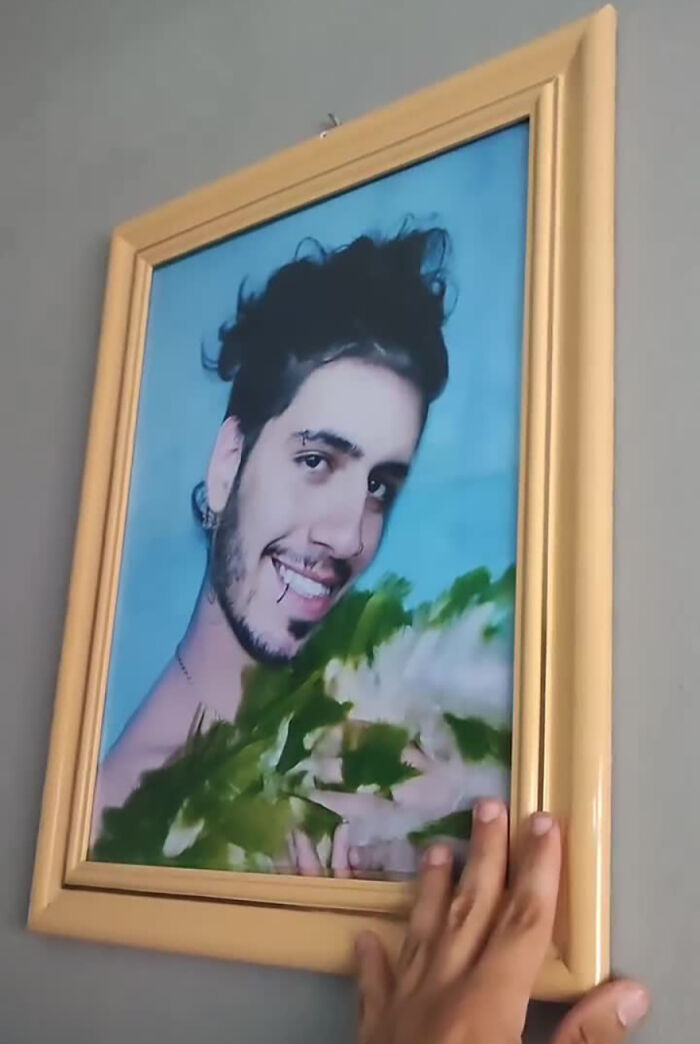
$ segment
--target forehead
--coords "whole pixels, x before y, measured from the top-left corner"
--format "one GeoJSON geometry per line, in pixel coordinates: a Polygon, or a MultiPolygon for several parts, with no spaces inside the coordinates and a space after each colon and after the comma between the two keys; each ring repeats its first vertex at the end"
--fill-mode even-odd
{"type": "Polygon", "coordinates": [[[312,430],[332,431],[356,445],[363,455],[373,460],[409,461],[416,447],[422,420],[422,403],[420,394],[414,384],[386,367],[354,359],[345,359],[326,364],[318,368],[303,382],[286,411],[274,420],[278,435],[287,437],[297,431],[312,430]]]}

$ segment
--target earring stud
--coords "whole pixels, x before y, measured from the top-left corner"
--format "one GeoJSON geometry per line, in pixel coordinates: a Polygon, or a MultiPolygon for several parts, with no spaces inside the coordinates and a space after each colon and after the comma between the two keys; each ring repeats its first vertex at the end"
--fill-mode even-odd
{"type": "Polygon", "coordinates": [[[211,532],[216,529],[219,521],[219,514],[213,511],[209,504],[205,482],[201,481],[194,489],[192,493],[192,504],[193,512],[198,521],[205,532],[211,532]]]}

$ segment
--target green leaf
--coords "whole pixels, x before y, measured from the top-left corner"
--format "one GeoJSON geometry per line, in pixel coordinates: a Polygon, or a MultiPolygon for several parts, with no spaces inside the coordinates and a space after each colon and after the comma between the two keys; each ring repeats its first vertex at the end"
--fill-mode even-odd
{"type": "Polygon", "coordinates": [[[236,726],[240,733],[251,738],[256,738],[277,733],[282,722],[303,705],[308,690],[318,684],[319,676],[318,672],[306,677],[300,682],[295,680],[290,668],[282,668],[276,671],[263,666],[257,666],[246,671],[243,681],[243,694],[236,721],[236,726]]]}
{"type": "Polygon", "coordinates": [[[334,658],[347,659],[352,639],[364,610],[372,596],[372,592],[352,590],[346,594],[336,606],[331,610],[291,665],[291,671],[296,682],[315,672],[323,673],[328,662],[334,658]]]}
{"type": "Polygon", "coordinates": [[[216,769],[228,755],[235,730],[231,725],[220,723],[212,727],[206,734],[198,733],[193,736],[178,759],[143,775],[140,785],[131,793],[122,807],[107,809],[103,815],[100,836],[92,848],[91,855],[94,860],[156,865],[163,861],[162,848],[174,820],[183,803],[216,769]]]}
{"type": "Polygon", "coordinates": [[[342,817],[323,806],[306,798],[303,802],[303,810],[301,824],[301,828],[315,843],[325,837],[332,837],[336,829],[342,822],[342,817]]]}
{"type": "Polygon", "coordinates": [[[496,735],[494,736],[492,749],[494,759],[498,761],[506,767],[510,767],[512,759],[512,730],[504,727],[495,731],[496,735]]]}
{"type": "Polygon", "coordinates": [[[497,605],[513,607],[515,602],[516,580],[516,567],[512,564],[492,586],[491,596],[489,600],[493,600],[497,605]]]}
{"type": "Polygon", "coordinates": [[[228,845],[225,839],[221,837],[203,834],[189,847],[172,860],[161,860],[171,865],[194,869],[205,869],[226,870],[230,868],[228,853],[228,845]]]}
{"type": "Polygon", "coordinates": [[[407,730],[399,726],[382,723],[377,723],[366,726],[362,726],[350,732],[345,742],[342,754],[342,766],[343,780],[346,787],[355,790],[360,787],[375,785],[381,790],[387,790],[401,782],[414,777],[420,773],[402,761],[402,754],[409,740],[409,734],[407,730]]]}
{"type": "Polygon", "coordinates": [[[365,656],[371,664],[375,648],[397,631],[411,622],[411,613],[404,608],[403,602],[410,592],[411,586],[405,579],[389,574],[380,583],[367,602],[351,637],[348,653],[348,658],[360,659],[365,656]]]}
{"type": "Polygon", "coordinates": [[[510,766],[512,735],[510,729],[493,727],[478,717],[460,717],[447,712],[443,718],[453,733],[461,755],[466,761],[479,762],[488,759],[495,760],[506,766],[510,766]]]}
{"type": "Polygon", "coordinates": [[[286,742],[277,765],[277,771],[281,773],[287,772],[309,755],[309,749],[304,741],[308,735],[320,728],[334,726],[344,721],[352,707],[351,703],[340,703],[327,696],[319,681],[319,686],[303,707],[292,719],[290,723],[286,742]]]}
{"type": "Polygon", "coordinates": [[[443,597],[437,601],[431,620],[432,626],[442,626],[464,613],[469,608],[488,601],[492,588],[490,572],[485,568],[479,568],[457,578],[443,597]]]}
{"type": "Polygon", "coordinates": [[[452,837],[463,840],[467,840],[471,837],[472,823],[472,810],[466,810],[453,813],[427,824],[418,830],[412,832],[407,836],[412,843],[420,846],[430,842],[439,837],[452,837]]]}
{"type": "Polygon", "coordinates": [[[273,747],[273,740],[266,739],[238,747],[197,786],[193,790],[186,800],[183,807],[183,821],[187,824],[195,823],[202,819],[213,819],[218,808],[240,795],[259,781],[263,756],[273,747]]]}
{"type": "Polygon", "coordinates": [[[463,758],[470,761],[481,761],[487,758],[491,752],[491,727],[481,719],[473,717],[461,718],[446,712],[444,716],[454,735],[463,758]]]}
{"type": "Polygon", "coordinates": [[[473,607],[492,602],[500,611],[513,609],[515,597],[516,571],[514,566],[510,566],[497,580],[492,580],[490,573],[486,568],[480,568],[457,577],[446,593],[436,600],[429,614],[429,623],[433,626],[443,626],[473,607]]]}
{"type": "Polygon", "coordinates": [[[293,825],[293,817],[289,799],[279,799],[273,803],[261,797],[242,796],[229,803],[223,812],[217,825],[220,836],[230,843],[238,846],[250,852],[258,852],[273,857],[284,852],[287,837],[293,825]]]}

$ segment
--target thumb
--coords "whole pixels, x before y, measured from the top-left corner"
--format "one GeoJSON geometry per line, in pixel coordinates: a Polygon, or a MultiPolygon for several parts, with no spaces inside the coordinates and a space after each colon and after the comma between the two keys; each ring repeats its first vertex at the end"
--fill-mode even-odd
{"type": "Polygon", "coordinates": [[[374,1040],[390,1002],[393,985],[393,973],[385,949],[377,937],[372,932],[366,932],[359,936],[356,945],[358,989],[359,993],[359,1036],[360,1044],[370,1044],[374,1040]]]}
{"type": "Polygon", "coordinates": [[[645,1016],[649,1007],[649,998],[645,989],[636,982],[626,980],[608,983],[594,990],[583,998],[567,1015],[553,1037],[552,1044],[579,1044],[583,1040],[589,1044],[618,1044],[645,1016]]]}

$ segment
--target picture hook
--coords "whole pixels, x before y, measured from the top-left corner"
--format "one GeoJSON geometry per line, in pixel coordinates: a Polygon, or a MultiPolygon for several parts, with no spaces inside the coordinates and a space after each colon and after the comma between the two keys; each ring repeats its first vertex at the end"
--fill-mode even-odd
{"type": "Polygon", "coordinates": [[[340,126],[342,121],[339,119],[335,113],[329,112],[327,115],[327,119],[323,125],[323,129],[320,134],[320,138],[325,138],[330,131],[340,126]]]}

